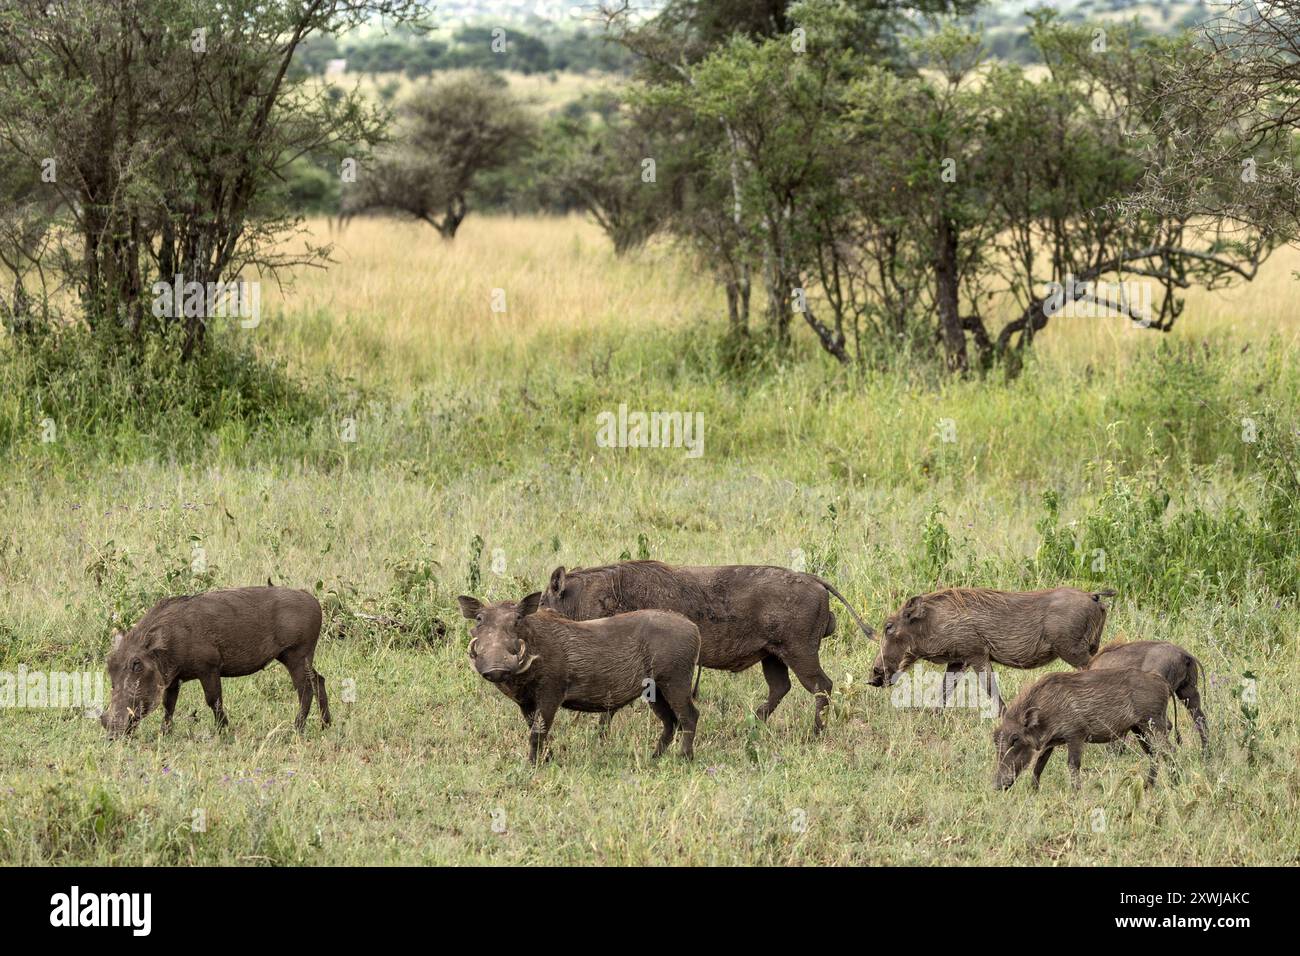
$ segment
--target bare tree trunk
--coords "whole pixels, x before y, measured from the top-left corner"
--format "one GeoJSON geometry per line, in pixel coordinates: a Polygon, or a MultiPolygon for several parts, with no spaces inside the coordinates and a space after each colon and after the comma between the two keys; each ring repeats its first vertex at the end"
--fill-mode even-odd
{"type": "Polygon", "coordinates": [[[935,263],[936,301],[939,314],[940,329],[945,348],[947,368],[951,371],[965,373],[968,369],[968,360],[966,339],[959,308],[959,281],[957,261],[957,233],[947,215],[941,211],[938,217],[936,242],[937,252],[935,263]]]}
{"type": "Polygon", "coordinates": [[[728,312],[728,326],[730,334],[734,337],[743,337],[748,335],[748,289],[742,290],[740,282],[733,278],[728,278],[725,283],[728,312]]]}

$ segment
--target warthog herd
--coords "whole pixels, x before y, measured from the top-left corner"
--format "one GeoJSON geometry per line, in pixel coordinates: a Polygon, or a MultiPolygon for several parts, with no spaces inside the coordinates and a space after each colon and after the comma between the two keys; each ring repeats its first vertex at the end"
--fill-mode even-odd
{"type": "MultiPolygon", "coordinates": [[[[819,663],[820,643],[836,629],[829,597],[837,597],[868,639],[877,635],[833,585],[815,575],[769,566],[677,567],[654,561],[626,561],[594,568],[555,569],[544,592],[488,605],[469,595],[458,598],[462,615],[471,622],[468,655],[475,671],[518,705],[529,730],[529,761],[538,762],[548,755],[547,739],[558,709],[599,713],[605,732],[613,712],[638,699],[646,701],[664,727],[652,755],[659,757],[679,734],[682,756],[692,758],[699,712],[695,702],[702,667],[737,672],[761,662],[769,693],[755,714],[766,721],[791,688],[790,671],[815,699],[813,733],[822,732],[833,683],[819,663]]],[[[1173,696],[1187,707],[1205,748],[1209,735],[1198,689],[1204,672],[1195,657],[1173,643],[1145,641],[1100,647],[1110,591],[1089,592],[1067,588],[1018,593],[979,588],[951,588],[910,598],[885,623],[869,684],[892,685],[919,659],[946,666],[940,705],[947,705],[952,681],[964,671],[979,674],[998,705],[994,786],[1006,790],[1032,762],[1034,788],[1055,746],[1065,746],[1075,788],[1084,744],[1117,741],[1132,733],[1151,759],[1147,783],[1155,782],[1159,757],[1168,751],[1166,707],[1173,696]],[[1047,674],[1003,708],[991,667],[1038,668],[1059,658],[1077,670],[1047,674]]],[[[112,737],[127,734],[162,701],[164,728],[170,723],[182,682],[199,680],[219,727],[227,726],[220,680],[252,674],[276,659],[289,670],[300,702],[295,727],[302,732],[315,696],[323,724],[331,723],[325,680],[313,665],[323,614],[311,593],[266,585],[162,600],[125,634],[116,634],[107,665],[112,685],[111,704],[100,719],[112,737]]]]}

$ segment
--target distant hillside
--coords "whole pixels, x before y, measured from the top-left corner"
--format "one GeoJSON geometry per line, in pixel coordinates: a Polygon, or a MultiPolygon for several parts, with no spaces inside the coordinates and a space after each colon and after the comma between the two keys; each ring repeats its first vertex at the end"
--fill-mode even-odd
{"type": "MultiPolygon", "coordinates": [[[[591,8],[565,0],[452,0],[438,4],[428,31],[367,25],[342,37],[318,36],[304,44],[297,59],[298,67],[318,76],[337,70],[378,77],[399,74],[415,79],[441,70],[479,68],[526,74],[583,73],[627,74],[634,67],[633,57],[591,20],[591,8]],[[498,35],[505,48],[498,53],[493,42],[498,35]]],[[[990,55],[1027,64],[1037,58],[1027,36],[1028,10],[1044,6],[1055,8],[1064,21],[1136,22],[1154,34],[1171,34],[1196,25],[1212,15],[1206,0],[992,0],[969,19],[982,28],[990,55]]],[[[642,17],[652,16],[662,5],[662,0],[629,0],[642,17]]]]}
{"type": "Polygon", "coordinates": [[[1024,31],[1030,21],[1026,10],[1045,6],[1056,9],[1064,21],[1138,22],[1142,28],[1154,34],[1173,34],[1195,26],[1214,15],[1210,5],[1202,0],[1046,0],[999,0],[989,4],[972,18],[984,28],[987,46],[991,53],[1002,58],[1030,63],[1035,57],[1024,31]]]}

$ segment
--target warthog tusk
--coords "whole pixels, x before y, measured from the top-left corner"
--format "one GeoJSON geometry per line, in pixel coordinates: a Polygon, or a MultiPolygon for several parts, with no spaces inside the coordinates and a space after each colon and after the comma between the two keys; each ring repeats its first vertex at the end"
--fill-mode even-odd
{"type": "Polygon", "coordinates": [[[468,646],[469,653],[473,656],[477,656],[475,648],[478,639],[476,638],[472,638],[468,646]]]}
{"type": "Polygon", "coordinates": [[[521,641],[520,648],[517,656],[519,661],[523,662],[523,666],[518,668],[514,673],[521,674],[528,670],[538,658],[537,656],[527,657],[526,642],[521,641]]]}

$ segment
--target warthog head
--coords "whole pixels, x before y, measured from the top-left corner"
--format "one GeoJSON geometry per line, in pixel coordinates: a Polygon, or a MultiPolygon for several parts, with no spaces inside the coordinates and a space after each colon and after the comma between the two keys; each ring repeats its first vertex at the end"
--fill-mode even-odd
{"type": "Polygon", "coordinates": [[[873,664],[871,677],[868,683],[873,686],[885,686],[893,683],[897,676],[908,669],[915,662],[916,657],[912,650],[913,638],[926,627],[926,606],[922,597],[914,596],[898,611],[887,619],[879,639],[880,647],[873,664]]]}
{"type": "Polygon", "coordinates": [[[458,601],[464,617],[474,622],[468,651],[475,670],[488,681],[498,683],[526,672],[538,658],[528,651],[526,640],[521,638],[519,625],[523,618],[537,611],[540,601],[540,592],[535,592],[517,602],[505,601],[486,605],[474,597],[460,596],[458,601]]]}
{"type": "Polygon", "coordinates": [[[607,607],[610,587],[606,577],[587,575],[576,576],[568,573],[562,565],[553,571],[546,590],[542,596],[543,606],[573,620],[589,620],[609,616],[610,611],[607,607]]]}
{"type": "Polygon", "coordinates": [[[1009,710],[993,735],[997,755],[993,786],[1000,791],[1010,788],[1023,770],[1027,767],[1040,748],[1038,734],[1041,722],[1037,708],[1029,707],[1021,713],[1009,710]]]}
{"type": "Polygon", "coordinates": [[[107,669],[111,684],[111,694],[109,706],[101,716],[100,720],[111,738],[127,734],[156,707],[164,692],[168,682],[160,665],[159,653],[162,645],[155,633],[145,636],[133,631],[124,636],[120,632],[114,635],[113,647],[107,659],[107,669]]]}

